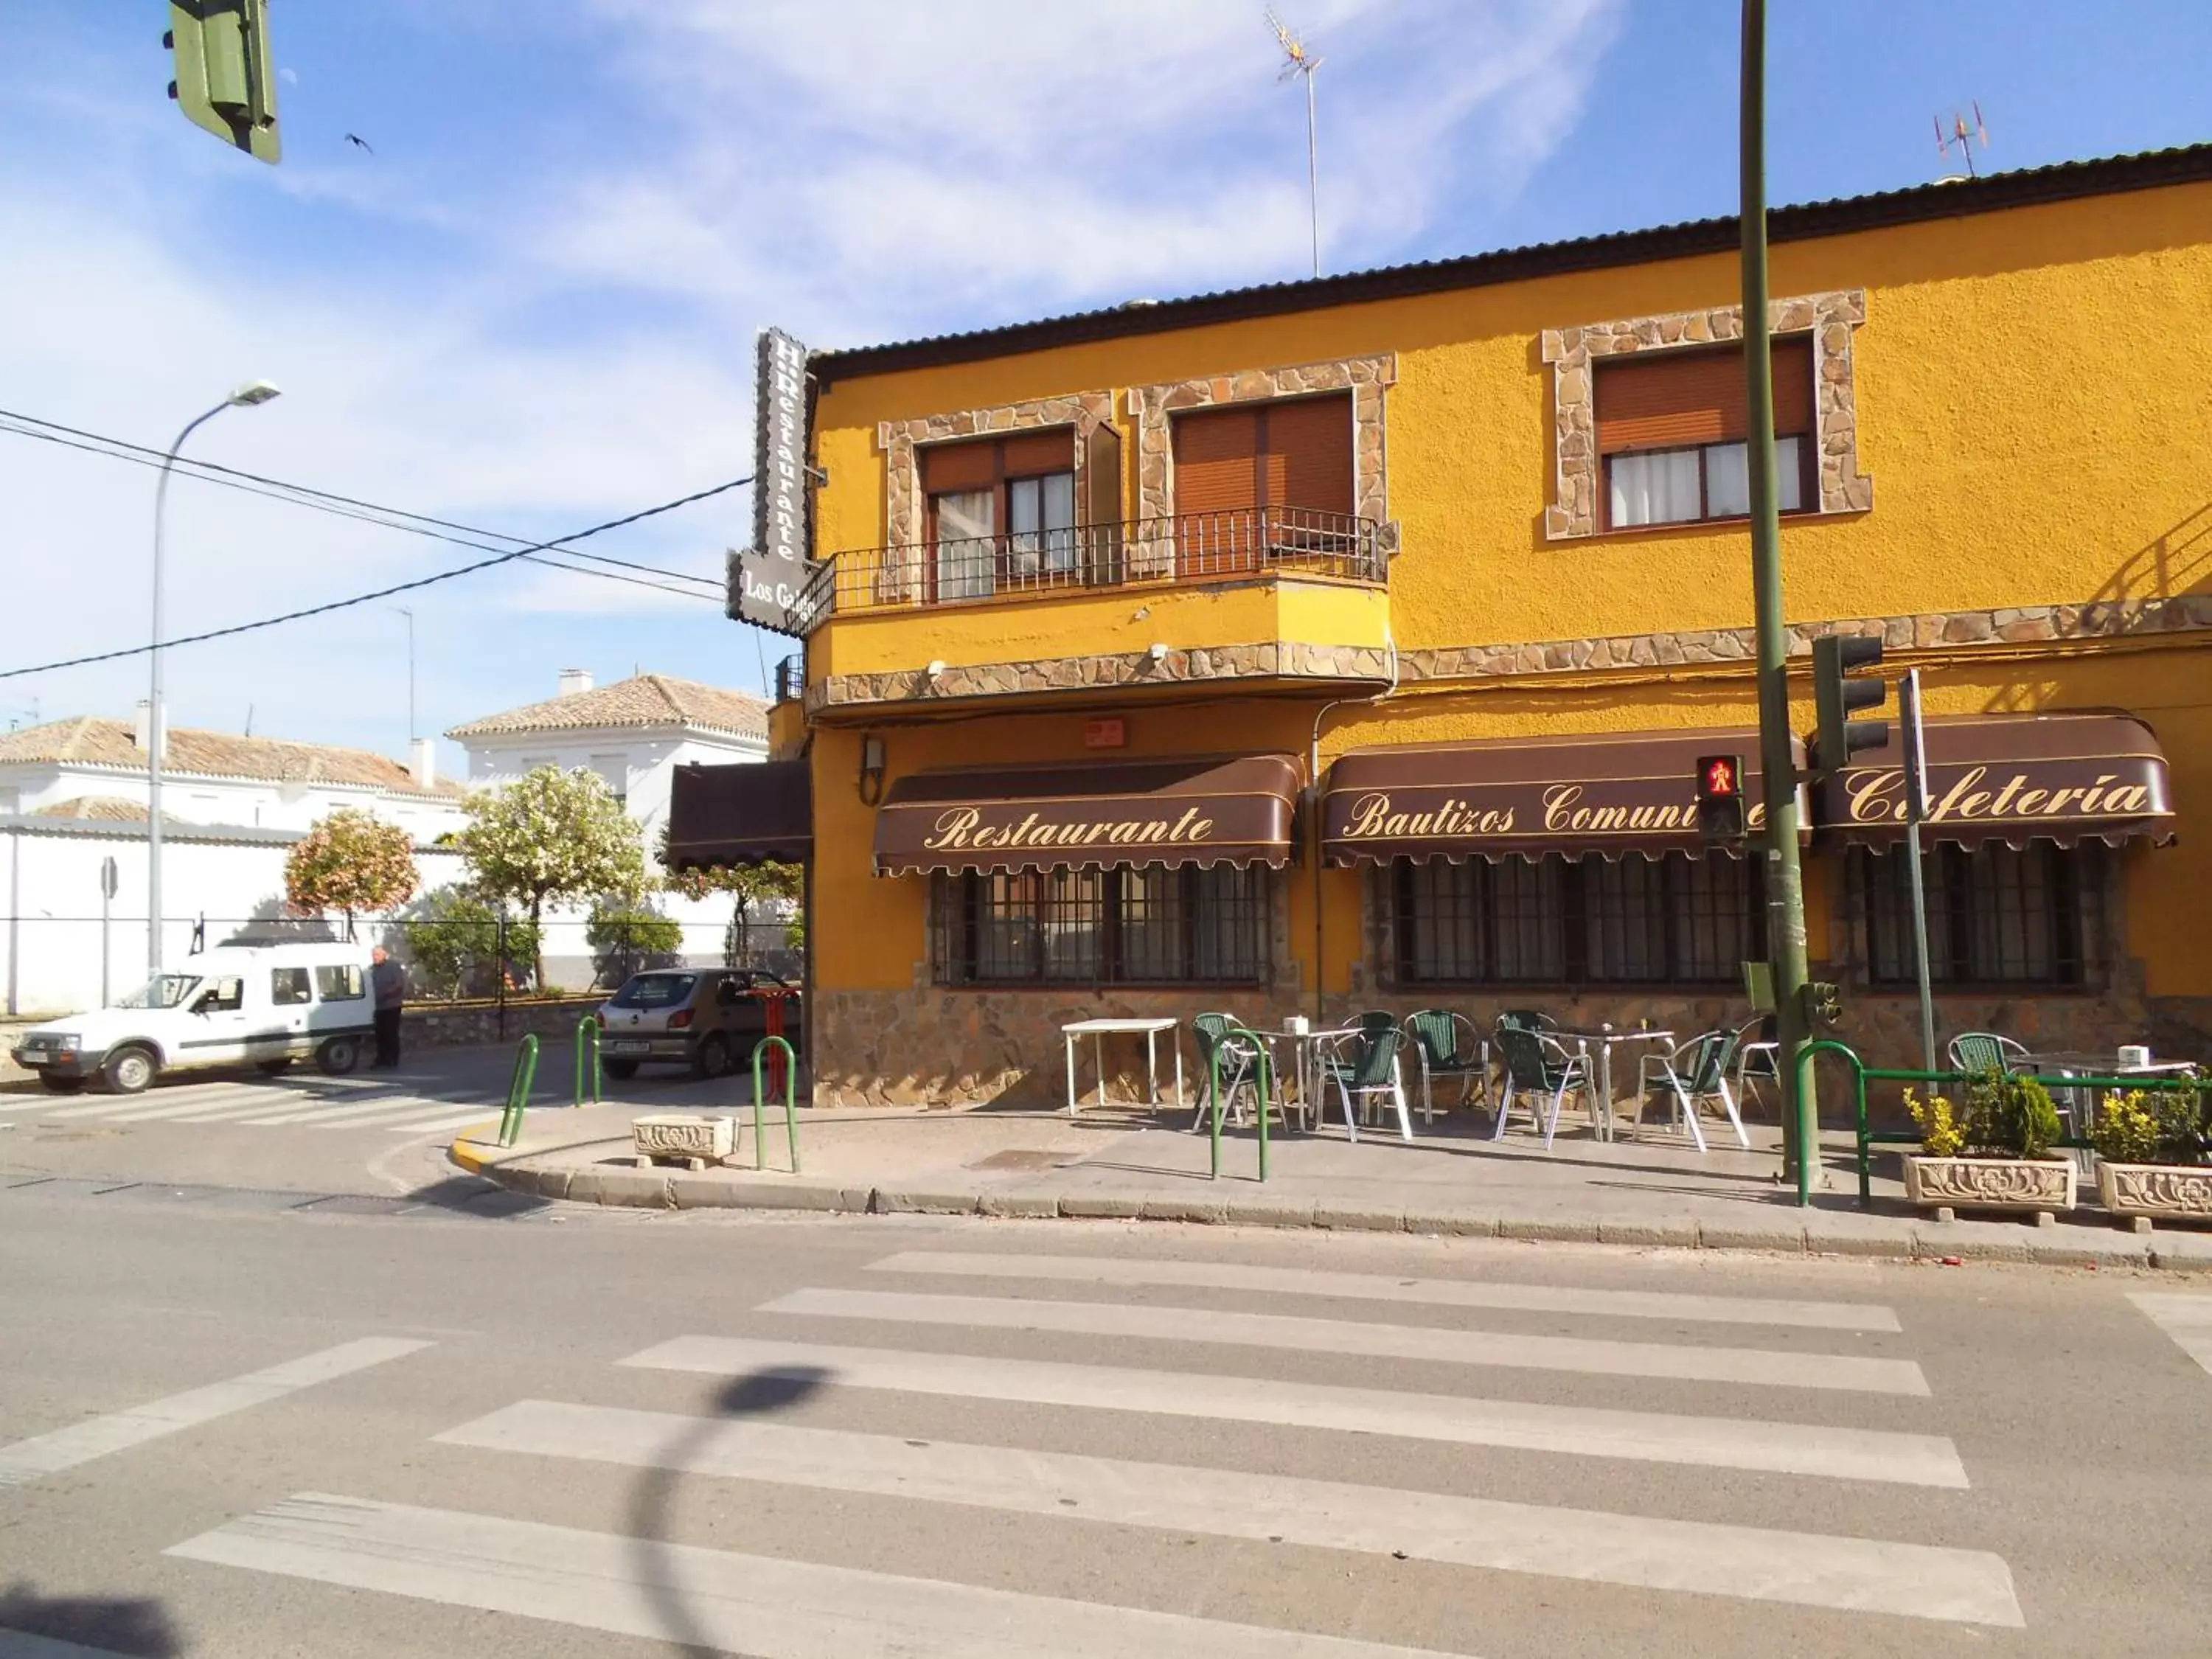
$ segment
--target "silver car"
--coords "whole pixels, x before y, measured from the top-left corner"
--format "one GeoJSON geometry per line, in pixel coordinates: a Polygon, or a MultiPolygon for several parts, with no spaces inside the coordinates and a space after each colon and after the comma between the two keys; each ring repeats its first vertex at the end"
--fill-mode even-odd
{"type": "Polygon", "coordinates": [[[698,1078],[723,1077],[744,1065],[769,1028],[769,1001],[782,1001],[783,1035],[797,1049],[800,1023],[797,989],[766,970],[744,969],[652,969],[634,975],[598,1010],[603,1068],[611,1078],[629,1079],[647,1062],[682,1064],[698,1078]]]}

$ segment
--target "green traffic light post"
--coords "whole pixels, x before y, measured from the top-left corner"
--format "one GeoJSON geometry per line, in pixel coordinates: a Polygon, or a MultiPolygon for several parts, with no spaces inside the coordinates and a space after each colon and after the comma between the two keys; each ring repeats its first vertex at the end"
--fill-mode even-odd
{"type": "Polygon", "coordinates": [[[172,52],[174,76],[168,92],[189,120],[238,149],[273,165],[280,160],[275,68],[271,53],[266,0],[170,0],[170,26],[162,44],[172,52]]]}

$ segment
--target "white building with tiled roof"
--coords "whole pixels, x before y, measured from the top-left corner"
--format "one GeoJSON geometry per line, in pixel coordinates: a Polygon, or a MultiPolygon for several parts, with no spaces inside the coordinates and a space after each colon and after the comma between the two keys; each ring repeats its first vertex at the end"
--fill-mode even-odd
{"type": "Polygon", "coordinates": [[[469,785],[481,788],[509,782],[543,765],[587,769],[599,775],[642,827],[650,850],[665,818],[675,767],[693,763],[724,764],[765,760],[768,751],[768,703],[755,696],[664,675],[645,673],[595,690],[589,672],[572,669],[561,672],[556,696],[453,727],[445,735],[466,747],[469,785]]]}
{"type": "MultiPolygon", "coordinates": [[[[358,749],[173,726],[163,748],[163,814],[179,823],[277,830],[304,830],[337,807],[355,807],[405,829],[422,845],[463,824],[460,785],[435,780],[428,743],[418,745],[414,765],[358,749]]],[[[143,823],[148,811],[147,716],[143,702],[135,720],[83,715],[0,734],[0,816],[19,814],[43,818],[143,823]]]]}

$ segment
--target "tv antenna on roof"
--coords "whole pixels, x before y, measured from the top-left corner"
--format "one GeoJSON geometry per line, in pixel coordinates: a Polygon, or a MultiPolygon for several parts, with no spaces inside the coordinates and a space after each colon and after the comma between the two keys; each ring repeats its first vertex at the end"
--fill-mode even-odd
{"type": "Polygon", "coordinates": [[[1305,80],[1308,108],[1310,204],[1313,276],[1317,279],[1321,273],[1318,224],[1317,134],[1314,74],[1323,60],[1314,55],[1300,34],[1285,23],[1271,7],[1264,15],[1285,55],[1285,61],[1278,77],[1279,85],[1301,75],[1305,80]]]}
{"type": "Polygon", "coordinates": [[[1948,159],[1950,152],[1955,146],[1964,160],[1969,179],[1978,177],[1972,156],[1976,140],[1985,152],[1989,144],[1989,138],[1978,101],[1972,103],[1973,120],[1971,129],[1965,116],[1954,110],[1952,129],[1947,133],[1940,118],[1935,118],[1939,154],[1948,159]]]}

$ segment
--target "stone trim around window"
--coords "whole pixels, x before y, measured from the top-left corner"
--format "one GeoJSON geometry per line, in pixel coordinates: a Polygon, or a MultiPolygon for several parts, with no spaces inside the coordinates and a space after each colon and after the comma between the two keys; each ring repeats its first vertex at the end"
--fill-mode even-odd
{"type": "MultiPolygon", "coordinates": [[[[1395,526],[1388,523],[1387,454],[1383,392],[1397,380],[1396,353],[1382,354],[1134,386],[1127,393],[1136,449],[1137,516],[1144,520],[1166,520],[1176,514],[1171,416],[1182,410],[1350,390],[1352,395],[1354,442],[1354,514],[1382,526],[1385,554],[1396,550],[1395,526]]],[[[1172,568],[1174,548],[1165,542],[1156,547],[1131,549],[1132,568],[1138,574],[1163,574],[1172,568]]]]}
{"type": "MultiPolygon", "coordinates": [[[[1549,541],[1600,534],[1598,494],[1602,483],[1595,431],[1595,359],[1634,352],[1692,348],[1742,338],[1742,307],[1736,306],[1620,319],[1540,332],[1541,359],[1553,366],[1554,497],[1545,511],[1545,534],[1549,541]]],[[[1872,505],[1873,481],[1858,468],[1853,331],[1866,321],[1866,291],[1851,289],[1772,300],[1769,310],[1771,332],[1809,335],[1814,350],[1815,442],[1819,460],[1819,511],[1823,514],[1869,511],[1872,505]]]]}
{"type": "Polygon", "coordinates": [[[1087,439],[1097,427],[1113,422],[1114,394],[1103,390],[877,424],[877,441],[886,464],[885,546],[909,548],[924,541],[924,518],[918,447],[935,441],[1001,434],[1054,426],[1073,428],[1077,499],[1083,500],[1087,439]]]}

